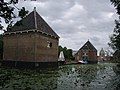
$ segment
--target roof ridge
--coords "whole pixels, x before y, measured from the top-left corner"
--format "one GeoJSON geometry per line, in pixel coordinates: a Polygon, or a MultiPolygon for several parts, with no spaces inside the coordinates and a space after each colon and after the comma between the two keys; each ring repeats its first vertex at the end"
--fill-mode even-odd
{"type": "Polygon", "coordinates": [[[37,21],[37,29],[43,32],[48,33],[49,35],[52,35],[55,36],[59,38],[59,36],[56,33],[51,27],[38,12],[36,12],[36,18],[38,19],[36,21],[37,21]],[[42,25],[41,27],[39,26],[39,20],[41,21],[41,25],[42,25]],[[44,29],[46,27],[46,29],[44,29]],[[43,25],[43,24],[45,24],[43,25]],[[48,28],[50,28],[48,29],[48,28]],[[41,19],[41,20],[40,19],[41,19]],[[44,27],[43,27],[44,26],[44,27]]]}
{"type": "Polygon", "coordinates": [[[19,31],[32,30],[30,29],[34,30],[32,29],[38,30],[47,34],[56,37],[54,38],[59,38],[59,37],[51,27],[50,25],[49,27],[49,25],[39,14],[36,10],[35,6],[34,9],[34,10],[25,17],[22,19],[21,20],[22,25],[21,23],[20,25],[14,24],[14,26],[13,26],[11,31],[6,31],[8,32],[19,31]]]}
{"type": "Polygon", "coordinates": [[[35,23],[35,27],[37,30],[37,25],[36,14],[36,7],[35,6],[33,12],[34,10],[34,15],[35,23]]]}
{"type": "Polygon", "coordinates": [[[83,45],[78,51],[84,48],[86,46],[84,45],[89,45],[89,44],[96,50],[97,50],[89,40],[84,44],[83,45]]]}
{"type": "Polygon", "coordinates": [[[89,41],[86,42],[90,43],[93,48],[97,50],[93,44],[89,41]]]}

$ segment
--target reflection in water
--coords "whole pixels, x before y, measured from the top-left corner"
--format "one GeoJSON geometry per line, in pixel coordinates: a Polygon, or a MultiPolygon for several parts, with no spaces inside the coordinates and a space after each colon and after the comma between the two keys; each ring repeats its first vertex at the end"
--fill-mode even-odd
{"type": "Polygon", "coordinates": [[[120,88],[120,64],[117,64],[117,65],[113,67],[114,72],[116,73],[116,78],[115,76],[112,82],[112,86],[116,89],[114,90],[119,90],[120,88]],[[116,83],[117,83],[117,84],[116,85],[116,83]]]}
{"type": "Polygon", "coordinates": [[[89,85],[91,82],[92,81],[96,78],[97,72],[97,67],[94,63],[93,65],[74,65],[61,67],[63,68],[59,70],[60,75],[61,74],[58,80],[59,81],[58,86],[58,88],[56,89],[60,90],[64,88],[66,90],[77,90],[87,88],[89,87],[89,85]]]}
{"type": "Polygon", "coordinates": [[[115,64],[117,65],[113,67],[113,69],[116,74],[116,75],[120,75],[120,64],[115,64]]]}
{"type": "MultiPolygon", "coordinates": [[[[116,90],[116,87],[118,87],[118,83],[116,82],[120,82],[120,80],[116,79],[117,78],[119,78],[120,79],[120,77],[116,77],[116,73],[114,72],[113,67],[117,67],[116,64],[106,63],[100,63],[102,64],[98,64],[82,65],[70,65],[70,66],[68,65],[60,67],[59,71],[57,72],[60,74],[60,78],[59,76],[58,79],[57,90],[116,90]],[[113,80],[115,81],[113,85],[113,80]]],[[[118,72],[118,69],[117,70],[118,72]]]]}
{"type": "Polygon", "coordinates": [[[25,71],[27,70],[7,69],[0,68],[0,78],[3,78],[1,79],[0,80],[0,90],[119,90],[120,86],[120,66],[119,64],[111,63],[100,63],[98,64],[91,64],[83,65],[79,64],[75,65],[67,65],[61,66],[57,69],[53,70],[32,70],[25,71]],[[8,80],[5,79],[7,78],[8,80]]]}

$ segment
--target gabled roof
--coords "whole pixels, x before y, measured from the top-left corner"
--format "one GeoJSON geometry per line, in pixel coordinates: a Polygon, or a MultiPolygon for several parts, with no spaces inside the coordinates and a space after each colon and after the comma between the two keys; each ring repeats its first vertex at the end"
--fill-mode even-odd
{"type": "Polygon", "coordinates": [[[89,50],[92,50],[96,52],[97,52],[97,49],[93,46],[89,40],[79,49],[79,51],[82,50],[87,50],[85,49],[89,50]]]}
{"type": "Polygon", "coordinates": [[[35,30],[39,30],[41,32],[45,33],[49,35],[54,36],[58,38],[60,37],[52,30],[52,29],[44,20],[36,11],[35,9],[34,11],[33,11],[28,15],[25,17],[20,21],[19,22],[19,26],[17,22],[15,25],[11,28],[11,30],[6,31],[9,32],[13,32],[20,31],[35,30]]]}

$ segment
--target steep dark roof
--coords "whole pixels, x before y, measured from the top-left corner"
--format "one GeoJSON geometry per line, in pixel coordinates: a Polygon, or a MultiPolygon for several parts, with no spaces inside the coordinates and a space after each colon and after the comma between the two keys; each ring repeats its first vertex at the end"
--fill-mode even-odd
{"type": "Polygon", "coordinates": [[[59,37],[52,29],[44,20],[36,11],[36,19],[37,25],[37,29],[41,31],[54,36],[59,37]]]}
{"type": "Polygon", "coordinates": [[[97,49],[93,46],[89,40],[78,50],[83,50],[87,49],[92,50],[96,52],[97,52],[97,49]]]}
{"type": "Polygon", "coordinates": [[[55,37],[59,38],[59,37],[52,29],[44,20],[36,11],[35,9],[34,11],[33,11],[28,15],[25,17],[20,21],[19,20],[19,24],[17,23],[11,28],[13,29],[6,31],[9,32],[24,31],[31,30],[35,30],[33,29],[38,30],[49,35],[55,36],[55,37]]]}

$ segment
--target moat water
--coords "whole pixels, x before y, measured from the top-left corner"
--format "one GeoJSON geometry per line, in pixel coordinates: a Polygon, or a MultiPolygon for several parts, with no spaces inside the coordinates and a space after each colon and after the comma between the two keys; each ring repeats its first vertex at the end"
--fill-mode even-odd
{"type": "Polygon", "coordinates": [[[14,70],[8,69],[7,70],[2,68],[1,67],[0,74],[0,79],[1,77],[4,79],[1,79],[0,83],[4,83],[5,84],[0,86],[0,90],[120,90],[120,65],[116,63],[100,63],[98,64],[89,64],[83,65],[79,64],[75,65],[69,65],[59,66],[59,68],[54,70],[42,70],[38,71],[34,70],[24,70],[12,69],[14,70]],[[6,74],[8,76],[8,80],[4,81],[1,81],[5,79],[4,78],[6,74]]]}

